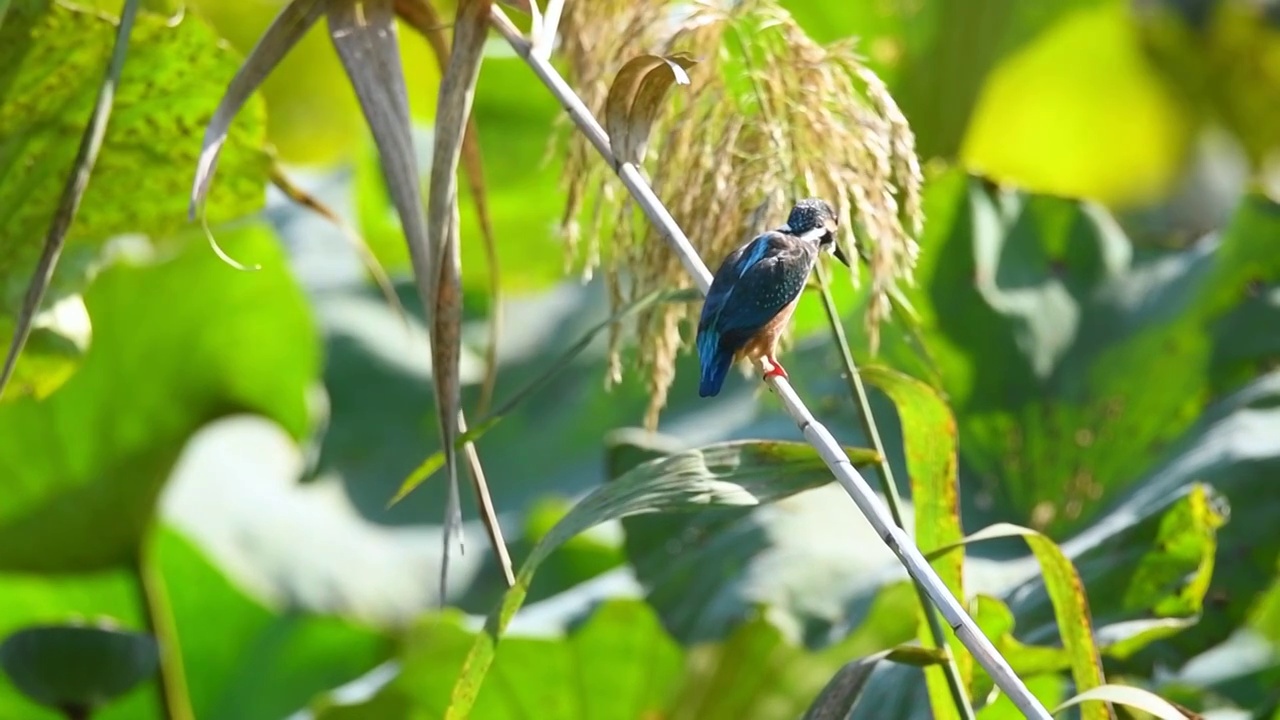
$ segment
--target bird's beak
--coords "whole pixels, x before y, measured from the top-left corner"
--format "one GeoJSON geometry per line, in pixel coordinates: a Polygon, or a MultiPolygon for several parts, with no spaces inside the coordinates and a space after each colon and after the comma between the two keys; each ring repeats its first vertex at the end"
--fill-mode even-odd
{"type": "Polygon", "coordinates": [[[837,260],[851,268],[851,265],[840,246],[833,241],[834,247],[833,253],[837,260]]]}
{"type": "Polygon", "coordinates": [[[833,222],[826,222],[825,227],[833,247],[832,254],[842,263],[851,268],[851,264],[838,243],[836,235],[839,227],[833,222]]]}

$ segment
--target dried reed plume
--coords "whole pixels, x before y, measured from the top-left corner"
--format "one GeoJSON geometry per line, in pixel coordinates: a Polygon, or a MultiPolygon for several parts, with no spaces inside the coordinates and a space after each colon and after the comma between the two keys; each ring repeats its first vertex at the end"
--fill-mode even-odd
{"type": "MultiPolygon", "coordinates": [[[[778,224],[794,199],[814,194],[828,200],[837,210],[844,231],[840,240],[851,259],[859,246],[869,265],[871,295],[866,320],[873,341],[890,308],[888,294],[897,282],[911,282],[921,222],[921,175],[910,128],[884,84],[864,65],[848,40],[824,47],[816,43],[772,0],[672,3],[667,0],[598,0],[567,3],[561,27],[569,78],[589,107],[600,112],[611,82],[621,65],[639,54],[687,52],[700,61],[691,71],[692,87],[670,94],[671,103],[654,128],[644,169],[660,197],[714,271],[722,256],[769,225],[778,224]]],[[[570,264],[580,264],[588,275],[602,264],[614,308],[659,288],[685,287],[689,281],[679,262],[635,208],[580,134],[570,136],[565,171],[568,199],[563,226],[570,264]]],[[[695,321],[696,307],[668,305],[645,312],[637,320],[640,369],[647,372],[651,400],[645,424],[654,428],[674,377],[675,356],[684,345],[680,330],[695,321]]],[[[609,382],[620,380],[619,329],[611,337],[609,382]]]]}

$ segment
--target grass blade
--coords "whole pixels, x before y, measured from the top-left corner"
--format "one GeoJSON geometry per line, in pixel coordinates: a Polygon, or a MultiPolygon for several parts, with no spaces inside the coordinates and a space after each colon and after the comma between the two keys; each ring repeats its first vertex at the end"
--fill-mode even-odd
{"type": "MultiPolygon", "coordinates": [[[[73,222],[87,186],[104,139],[112,109],[115,92],[127,54],[129,39],[139,7],[139,0],[124,0],[111,56],[68,178],[44,242],[40,258],[29,282],[0,377],[0,396],[4,391],[16,368],[18,359],[30,335],[34,321],[52,278],[65,243],[67,233],[73,222]]],[[[0,9],[0,23],[9,9],[7,1],[0,9]]]]}
{"type": "MultiPolygon", "coordinates": [[[[454,687],[446,718],[467,718],[494,657],[499,638],[522,604],[539,565],[558,547],[583,531],[601,523],[640,513],[692,512],[718,506],[748,506],[771,503],[831,481],[819,454],[805,443],[769,441],[735,441],[684,452],[641,464],[618,479],[596,489],[570,510],[533,548],[520,570],[514,586],[506,592],[498,606],[488,616],[483,633],[478,634],[454,687]]],[[[866,463],[875,457],[870,451],[841,449],[849,462],[866,463]]]]}
{"type": "Polygon", "coordinates": [[[1141,688],[1111,684],[1096,687],[1077,695],[1061,704],[1052,711],[1055,715],[1070,707],[1089,701],[1106,702],[1127,706],[1139,710],[1161,720],[1184,720],[1201,717],[1193,713],[1186,712],[1159,696],[1141,688]]]}
{"type": "MultiPolygon", "coordinates": [[[[1070,659],[1073,680],[1077,689],[1083,693],[1105,684],[1100,656],[1095,642],[1088,602],[1083,584],[1075,567],[1058,546],[1048,537],[1032,529],[1007,523],[997,523],[927,554],[930,559],[940,558],[954,550],[971,543],[1000,538],[1019,537],[1025,540],[1040,564],[1047,592],[1053,607],[1063,645],[1070,659]]],[[[1083,720],[1112,720],[1114,715],[1105,703],[1085,700],[1081,709],[1083,720]]]]}
{"type": "Polygon", "coordinates": [[[533,53],[545,60],[549,60],[554,47],[565,0],[547,0],[546,9],[542,16],[541,20],[535,27],[533,46],[533,53]]]}
{"type": "MultiPolygon", "coordinates": [[[[955,419],[945,402],[925,383],[883,366],[862,368],[861,376],[887,394],[896,406],[901,421],[903,441],[915,510],[914,537],[922,552],[955,543],[963,537],[959,509],[958,466],[958,432],[955,419]]],[[[954,632],[943,628],[921,591],[921,609],[923,620],[920,636],[922,642],[939,646],[945,641],[955,657],[954,666],[926,671],[925,676],[935,717],[974,717],[966,688],[972,676],[972,659],[964,652],[954,632]]],[[[956,597],[965,597],[963,587],[963,552],[953,552],[933,563],[942,581],[956,597]]],[[[880,468],[888,485],[895,482],[886,462],[880,468]]],[[[883,454],[878,431],[874,431],[873,447],[883,454]]],[[[871,419],[869,402],[862,412],[871,419]]],[[[865,391],[856,394],[865,398],[865,391]]]]}
{"type": "MultiPolygon", "coordinates": [[[[477,450],[473,442],[459,439],[464,452],[482,520],[491,544],[498,558],[507,586],[512,587],[515,582],[513,563],[500,530],[500,526],[477,450]]],[[[465,416],[459,412],[458,421],[458,428],[462,436],[466,436],[467,428],[465,416]]]]}

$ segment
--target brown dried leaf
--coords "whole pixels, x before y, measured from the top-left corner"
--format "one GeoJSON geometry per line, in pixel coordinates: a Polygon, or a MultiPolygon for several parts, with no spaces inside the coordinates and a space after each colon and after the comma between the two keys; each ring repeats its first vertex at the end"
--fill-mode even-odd
{"type": "MultiPolygon", "coordinates": [[[[496,386],[498,345],[503,324],[502,312],[501,273],[496,243],[487,202],[487,194],[478,131],[473,117],[468,117],[463,138],[461,160],[479,223],[488,265],[490,286],[488,338],[485,354],[485,372],[475,410],[479,415],[487,415],[496,386]]],[[[446,71],[450,50],[450,42],[443,30],[448,27],[428,0],[396,0],[396,10],[399,16],[427,40],[442,72],[446,71]]]]}
{"type": "MultiPolygon", "coordinates": [[[[438,264],[432,283],[434,306],[432,321],[433,376],[435,381],[442,440],[450,482],[441,583],[442,596],[446,579],[451,538],[461,536],[461,517],[458,502],[457,458],[454,447],[462,417],[460,371],[462,307],[461,266],[456,175],[461,155],[467,119],[470,113],[483,55],[491,0],[465,0],[460,4],[454,26],[454,41],[448,65],[442,77],[438,101],[428,202],[427,228],[430,245],[438,264]]],[[[482,474],[471,473],[478,486],[484,482],[482,474]]]]}
{"type": "Polygon", "coordinates": [[[620,163],[640,164],[643,160],[651,131],[662,108],[665,97],[672,85],[688,85],[691,81],[685,70],[698,63],[689,54],[682,53],[669,56],[646,54],[635,57],[622,66],[609,89],[605,106],[605,125],[616,160],[620,163]]]}

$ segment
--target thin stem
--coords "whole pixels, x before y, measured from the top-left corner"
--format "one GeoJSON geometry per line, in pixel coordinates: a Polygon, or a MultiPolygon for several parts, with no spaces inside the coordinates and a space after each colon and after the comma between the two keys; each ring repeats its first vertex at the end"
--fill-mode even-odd
{"type": "MultiPolygon", "coordinates": [[[[42,248],[41,256],[29,282],[17,323],[0,376],[0,395],[4,391],[16,368],[18,359],[28,339],[46,291],[51,282],[71,225],[77,213],[104,139],[113,104],[115,92],[127,54],[129,39],[140,4],[139,0],[124,0],[111,56],[74,161],[42,248]]],[[[0,23],[7,11],[8,1],[0,5],[0,23]]]]}
{"type": "MultiPolygon", "coordinates": [[[[811,413],[786,379],[771,376],[767,381],[778,395],[785,409],[881,538],[897,556],[913,579],[922,585],[927,596],[938,607],[961,641],[992,678],[994,682],[1027,717],[1047,720],[1051,717],[1043,705],[1026,687],[941,580],[905,532],[894,525],[870,487],[857,471],[833,435],[811,413]]],[[[628,163],[619,163],[613,153],[606,133],[582,100],[548,62],[531,54],[530,44],[500,8],[495,5],[490,9],[490,22],[556,97],[583,134],[612,168],[645,214],[661,233],[704,295],[710,286],[711,274],[681,229],[636,167],[628,163]]]]}
{"type": "MultiPolygon", "coordinates": [[[[831,294],[828,279],[822,265],[818,262],[817,273],[825,312],[837,345],[840,349],[851,394],[859,409],[859,415],[865,433],[879,459],[875,466],[878,479],[895,525],[905,531],[901,499],[870,404],[868,395],[852,355],[842,322],[831,294]]],[[[935,646],[946,653],[947,660],[942,667],[955,707],[964,720],[974,720],[975,714],[954,656],[950,650],[935,608],[929,601],[923,585],[917,581],[913,582],[935,646]]]]}
{"type": "Polygon", "coordinates": [[[156,529],[147,530],[135,556],[133,569],[148,631],[155,639],[159,648],[159,677],[157,692],[165,720],[194,720],[177,631],[166,587],[158,563],[154,546],[156,529]]]}
{"type": "Polygon", "coordinates": [[[269,176],[272,184],[292,202],[310,210],[331,223],[340,231],[350,246],[360,257],[361,261],[374,279],[388,304],[408,328],[408,317],[391,281],[385,270],[363,237],[343,219],[336,211],[324,204],[321,200],[293,182],[286,174],[278,162],[273,159],[269,169],[269,176]]]}
{"type": "MultiPolygon", "coordinates": [[[[484,519],[483,524],[498,558],[508,589],[515,586],[515,577],[513,566],[501,529],[474,442],[463,442],[463,449],[479,508],[484,519]]],[[[460,411],[458,415],[458,429],[461,437],[467,433],[467,426],[464,414],[460,411]]]]}

